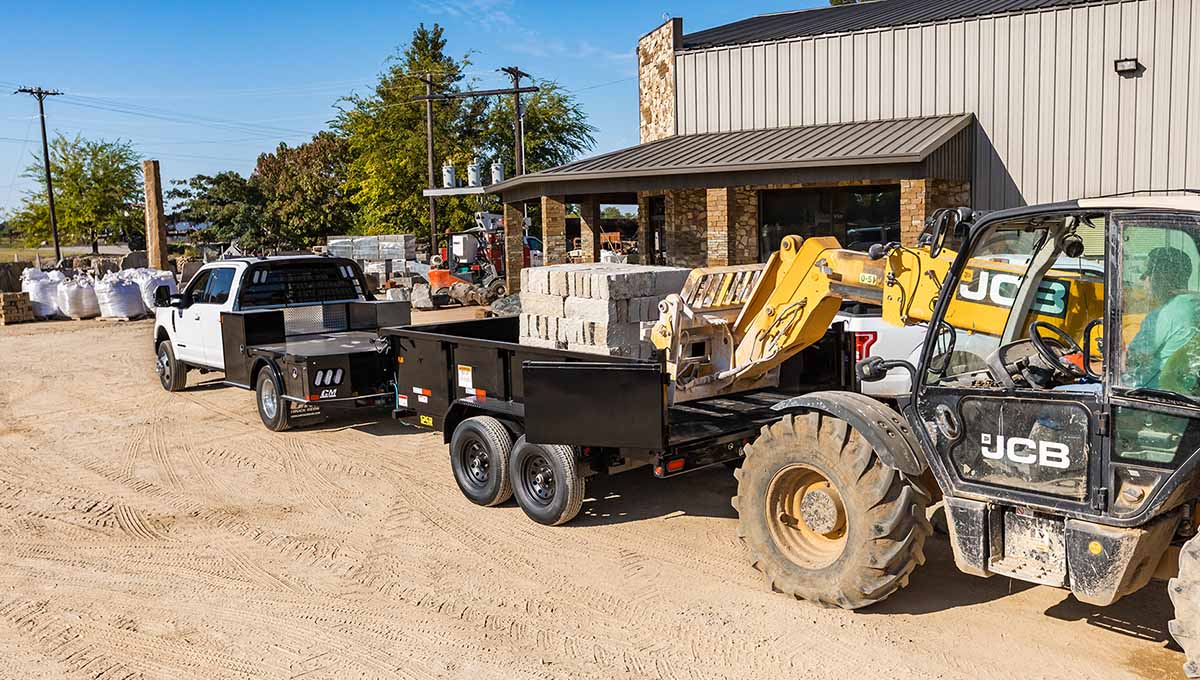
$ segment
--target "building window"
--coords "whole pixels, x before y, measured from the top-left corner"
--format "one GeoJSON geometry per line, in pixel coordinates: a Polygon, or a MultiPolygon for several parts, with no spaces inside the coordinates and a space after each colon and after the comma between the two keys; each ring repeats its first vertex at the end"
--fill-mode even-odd
{"type": "Polygon", "coordinates": [[[796,235],[806,238],[817,236],[835,236],[843,246],[865,252],[873,243],[900,241],[900,190],[898,185],[824,188],[820,189],[768,190],[760,192],[759,258],[763,262],[777,249],[784,235],[796,235]]]}

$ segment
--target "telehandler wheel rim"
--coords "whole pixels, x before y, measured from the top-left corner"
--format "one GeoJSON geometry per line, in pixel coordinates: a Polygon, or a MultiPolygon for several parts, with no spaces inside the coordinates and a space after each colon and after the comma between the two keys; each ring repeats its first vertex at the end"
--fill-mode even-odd
{"type": "Polygon", "coordinates": [[[278,398],[274,380],[268,378],[262,384],[259,400],[262,411],[268,420],[272,420],[276,417],[278,410],[278,398]]]}
{"type": "Polygon", "coordinates": [[[490,476],[490,461],[488,453],[482,443],[472,436],[467,442],[460,455],[463,468],[466,472],[472,484],[478,487],[484,487],[488,483],[490,476]]]}
{"type": "Polygon", "coordinates": [[[549,462],[545,457],[539,454],[534,454],[527,457],[522,467],[521,476],[522,483],[529,497],[540,505],[548,505],[554,500],[556,489],[554,471],[549,462]]]}
{"type": "Polygon", "coordinates": [[[805,568],[818,569],[828,566],[838,559],[846,546],[847,538],[846,512],[840,492],[826,476],[812,467],[797,464],[784,467],[775,474],[768,487],[766,497],[766,523],[774,543],[789,560],[805,568]]]}

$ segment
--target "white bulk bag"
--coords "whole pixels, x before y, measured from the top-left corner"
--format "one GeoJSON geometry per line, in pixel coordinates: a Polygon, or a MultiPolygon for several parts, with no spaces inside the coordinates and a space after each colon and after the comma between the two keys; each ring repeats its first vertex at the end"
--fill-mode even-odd
{"type": "Polygon", "coordinates": [[[100,315],[99,304],[92,280],[87,277],[79,277],[74,279],[66,280],[58,286],[58,307],[63,315],[78,319],[92,318],[100,315]]]}
{"type": "Polygon", "coordinates": [[[138,285],[143,304],[147,310],[153,310],[155,306],[154,298],[156,289],[160,286],[167,286],[171,295],[178,293],[177,285],[174,274],[169,271],[158,270],[145,268],[121,271],[119,276],[134,282],[138,285]]]}
{"type": "Polygon", "coordinates": [[[147,311],[142,299],[140,288],[136,283],[121,278],[110,273],[94,286],[101,316],[107,318],[136,318],[144,315],[147,311]]]}
{"type": "Polygon", "coordinates": [[[57,297],[60,283],[47,277],[43,273],[41,277],[30,278],[22,283],[22,291],[28,294],[33,308],[34,316],[45,318],[57,316],[59,312],[57,297]]]}

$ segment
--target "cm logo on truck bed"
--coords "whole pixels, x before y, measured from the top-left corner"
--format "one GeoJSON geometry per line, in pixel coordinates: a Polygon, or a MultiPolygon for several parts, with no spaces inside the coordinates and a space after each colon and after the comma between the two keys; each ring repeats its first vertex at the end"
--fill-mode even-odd
{"type": "MultiPolygon", "coordinates": [[[[958,297],[967,301],[976,302],[998,307],[1011,308],[1015,303],[1015,296],[1021,284],[1022,277],[1016,274],[976,269],[974,280],[960,285],[958,292],[958,297]]],[[[1040,282],[1032,307],[1032,311],[1042,316],[1065,317],[1068,303],[1069,285],[1066,281],[1046,278],[1040,282]]]]}

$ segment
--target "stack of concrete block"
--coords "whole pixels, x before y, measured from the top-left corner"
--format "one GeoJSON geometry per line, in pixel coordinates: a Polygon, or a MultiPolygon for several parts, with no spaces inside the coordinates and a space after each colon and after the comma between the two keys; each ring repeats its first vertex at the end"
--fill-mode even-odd
{"type": "Polygon", "coordinates": [[[669,294],[680,293],[690,270],[685,268],[606,263],[556,265],[522,269],[521,274],[520,344],[613,356],[651,358],[653,346],[640,340],[640,323],[656,320],[659,316],[658,304],[669,294]]]}
{"type": "Polygon", "coordinates": [[[34,317],[32,303],[27,293],[6,293],[0,293],[0,325],[5,325],[33,321],[34,317]]]}

